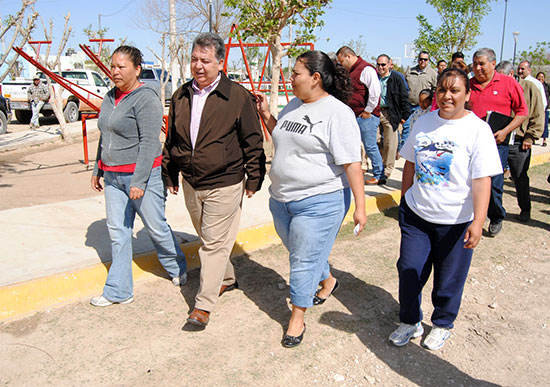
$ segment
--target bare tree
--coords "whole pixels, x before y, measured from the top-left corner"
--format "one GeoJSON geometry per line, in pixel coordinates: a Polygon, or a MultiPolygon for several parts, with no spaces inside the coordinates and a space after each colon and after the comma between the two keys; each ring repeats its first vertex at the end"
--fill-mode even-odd
{"type": "MultiPolygon", "coordinates": [[[[208,30],[209,26],[210,14],[209,0],[177,0],[183,5],[185,17],[190,21],[189,28],[189,33],[194,33],[194,34],[208,30]]],[[[212,31],[225,39],[228,35],[235,18],[229,15],[236,10],[227,6],[226,6],[223,0],[211,0],[212,4],[212,31]]]]}
{"type": "MultiPolygon", "coordinates": [[[[161,53],[159,56],[152,48],[148,47],[148,48],[159,62],[160,62],[161,66],[161,76],[159,81],[160,83],[160,99],[164,106],[166,98],[166,86],[170,77],[168,76],[168,72],[166,69],[166,50],[167,36],[170,33],[163,33],[158,43],[161,48],[161,53]]],[[[174,87],[172,91],[175,91],[174,87]]]]}
{"type": "MultiPolygon", "coordinates": [[[[57,54],[51,62],[50,59],[50,55],[51,45],[48,45],[44,59],[38,58],[39,62],[50,69],[53,70],[57,69],[61,76],[61,57],[66,45],[72,31],[72,27],[69,25],[70,13],[66,13],[63,33],[58,48],[57,54]]],[[[66,139],[65,131],[66,129],[66,122],[63,110],[62,90],[61,86],[56,93],[49,77],[47,77],[47,81],[50,92],[50,102],[55,115],[60,125],[61,138],[66,139]]],[[[42,24],[44,31],[45,40],[52,41],[53,37],[53,31],[54,23],[51,18],[49,21],[49,31],[42,21],[42,24]]],[[[36,49],[33,45],[33,48],[36,53],[36,49]]]]}
{"type": "Polygon", "coordinates": [[[34,4],[37,0],[21,0],[21,9],[14,15],[8,15],[1,20],[0,35],[0,39],[3,51],[0,55],[0,67],[6,66],[5,71],[0,74],[0,83],[4,80],[8,74],[12,73],[12,68],[17,65],[16,70],[20,67],[20,63],[16,65],[19,55],[11,51],[14,46],[22,47],[26,44],[31,34],[35,27],[35,22],[38,14],[34,9],[34,4]],[[25,14],[29,14],[28,15],[25,21],[25,14]]]}

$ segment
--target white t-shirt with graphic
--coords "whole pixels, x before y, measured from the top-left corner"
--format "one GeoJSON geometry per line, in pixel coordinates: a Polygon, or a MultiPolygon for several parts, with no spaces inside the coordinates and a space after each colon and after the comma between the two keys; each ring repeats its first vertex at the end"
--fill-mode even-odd
{"type": "Polygon", "coordinates": [[[415,172],[413,184],[405,194],[406,202],[413,211],[423,219],[436,224],[458,224],[467,222],[473,219],[472,179],[496,175],[503,172],[495,140],[488,124],[480,119],[471,112],[461,119],[447,120],[438,116],[439,109],[419,117],[400,153],[405,159],[415,164],[415,172]]]}
{"type": "Polygon", "coordinates": [[[353,111],[346,105],[331,95],[312,103],[304,103],[298,98],[292,99],[281,112],[272,134],[275,151],[269,176],[272,183],[269,190],[272,197],[281,202],[297,201],[315,195],[333,192],[349,186],[342,164],[361,162],[360,131],[353,111]]]}

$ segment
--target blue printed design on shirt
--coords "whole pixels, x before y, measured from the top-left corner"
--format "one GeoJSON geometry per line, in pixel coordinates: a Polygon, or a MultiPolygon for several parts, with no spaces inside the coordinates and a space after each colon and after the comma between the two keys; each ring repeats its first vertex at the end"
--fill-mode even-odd
{"type": "Polygon", "coordinates": [[[439,140],[435,140],[426,135],[418,138],[415,147],[415,157],[416,165],[415,169],[417,181],[421,184],[433,187],[437,189],[445,188],[449,186],[449,179],[450,169],[453,158],[453,151],[457,145],[453,142],[447,139],[439,140]]]}

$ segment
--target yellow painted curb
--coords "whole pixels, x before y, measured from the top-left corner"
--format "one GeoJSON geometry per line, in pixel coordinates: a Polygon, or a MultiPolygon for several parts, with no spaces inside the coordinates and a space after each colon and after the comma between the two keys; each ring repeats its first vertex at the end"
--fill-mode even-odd
{"type": "Polygon", "coordinates": [[[550,162],[550,153],[541,153],[543,154],[532,155],[530,164],[531,166],[536,165],[544,164],[545,163],[550,162]]]}

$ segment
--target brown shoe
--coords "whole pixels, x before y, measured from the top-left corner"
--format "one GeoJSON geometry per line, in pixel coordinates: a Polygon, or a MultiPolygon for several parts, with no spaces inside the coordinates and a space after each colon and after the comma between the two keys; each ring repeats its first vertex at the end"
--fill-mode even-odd
{"type": "Polygon", "coordinates": [[[384,177],[384,179],[380,179],[372,178],[370,180],[366,180],[365,183],[365,184],[370,185],[385,185],[387,181],[384,177]]]}
{"type": "Polygon", "coordinates": [[[238,289],[238,282],[236,282],[230,285],[222,285],[220,289],[219,295],[220,297],[223,293],[234,290],[234,289],[238,289]]]}
{"type": "Polygon", "coordinates": [[[371,179],[365,181],[365,184],[370,185],[377,185],[379,181],[379,180],[375,178],[371,178],[371,179]]]}
{"type": "Polygon", "coordinates": [[[208,325],[210,312],[203,310],[195,308],[194,308],[187,320],[189,323],[194,325],[206,327],[207,323],[208,325]]]}

